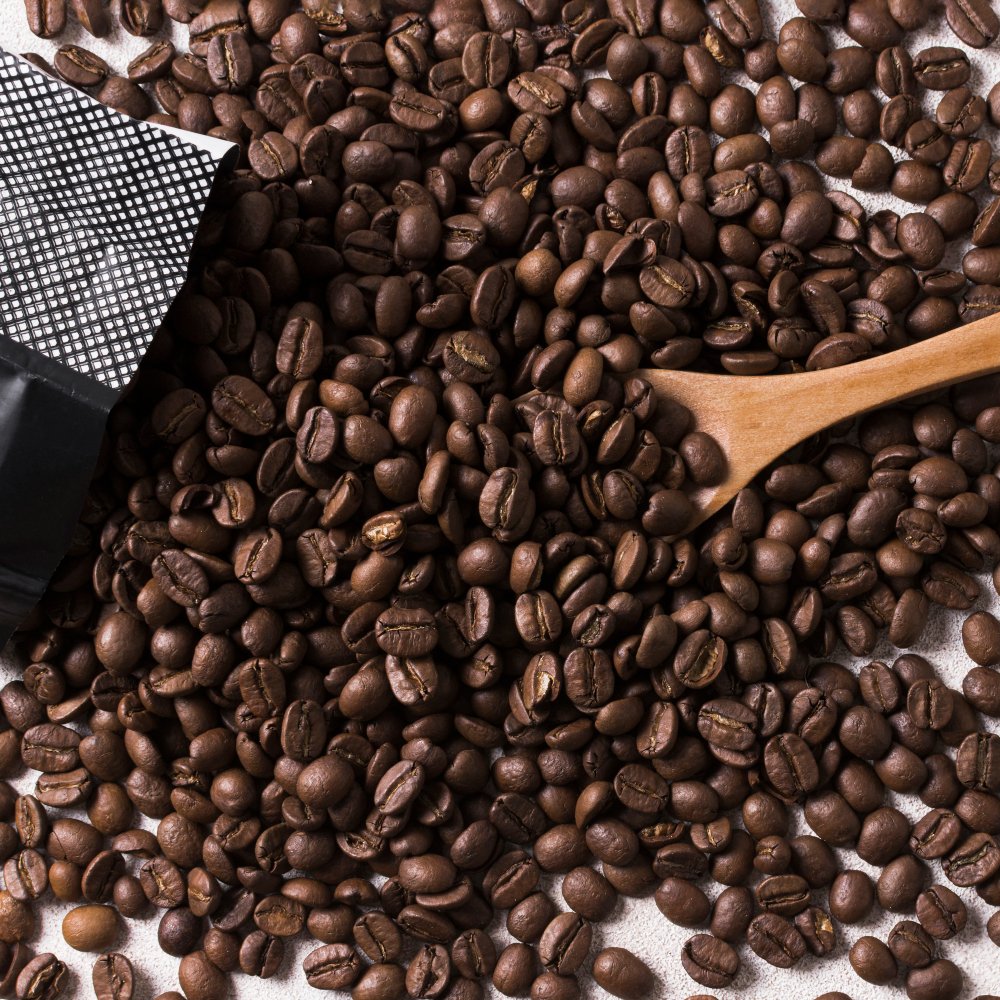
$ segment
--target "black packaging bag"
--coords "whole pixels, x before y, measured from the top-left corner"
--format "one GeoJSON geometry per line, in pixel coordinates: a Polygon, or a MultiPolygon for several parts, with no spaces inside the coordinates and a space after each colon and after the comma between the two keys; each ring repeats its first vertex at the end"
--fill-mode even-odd
{"type": "Polygon", "coordinates": [[[0,647],[39,600],[70,541],[97,458],[107,415],[132,376],[185,278],[197,228],[218,169],[236,157],[233,145],[129,119],[62,83],[22,59],[0,50],[0,647]]]}

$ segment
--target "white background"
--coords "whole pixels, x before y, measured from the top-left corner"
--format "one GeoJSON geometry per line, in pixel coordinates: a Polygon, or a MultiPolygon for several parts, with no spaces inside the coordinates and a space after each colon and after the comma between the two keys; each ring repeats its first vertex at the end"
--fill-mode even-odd
{"type": "MultiPolygon", "coordinates": [[[[903,1000],[903,986],[873,987],[854,976],[846,957],[850,944],[865,933],[885,937],[897,918],[879,915],[863,924],[839,928],[840,940],[836,953],[825,959],[805,958],[795,970],[776,970],[759,961],[747,947],[741,947],[742,969],[732,989],[714,992],[726,1000],[783,996],[791,1000],[810,1000],[823,992],[841,990],[857,1000],[903,1000]]],[[[594,950],[610,945],[627,946],[646,961],[659,977],[658,997],[674,1000],[705,991],[686,976],[679,962],[679,950],[692,931],[674,927],[659,912],[651,899],[622,901],[609,921],[596,928],[594,950]]],[[[943,943],[939,952],[962,968],[966,978],[965,998],[988,992],[1000,993],[1000,954],[985,934],[985,923],[991,912],[970,889],[959,891],[970,907],[969,926],[956,940],[943,943]]],[[[117,947],[131,958],[137,973],[136,1000],[147,1000],[163,990],[177,989],[176,960],[159,952],[156,940],[156,915],[130,922],[117,947]]],[[[962,615],[935,610],[923,641],[911,651],[925,655],[937,668],[941,678],[958,690],[970,664],[960,644],[962,615]]],[[[55,905],[50,894],[39,911],[41,930],[32,944],[36,952],[53,950],[70,965],[75,978],[67,996],[90,997],[92,957],[74,952],[62,940],[59,929],[66,906],[55,905]]],[[[298,963],[312,945],[302,942],[287,956],[281,974],[266,982],[237,974],[233,980],[235,997],[265,1000],[289,994],[299,997],[317,995],[306,985],[298,963]]],[[[35,38],[27,29],[21,0],[0,0],[0,46],[14,52],[34,51],[51,58],[56,44],[35,38]]],[[[60,41],[81,43],[102,55],[117,72],[124,73],[129,62],[146,44],[120,31],[107,40],[95,41],[74,25],[60,41]]],[[[999,78],[997,55],[969,50],[975,68],[970,85],[985,96],[999,78]]],[[[912,35],[905,43],[913,53],[930,44],[960,45],[940,17],[931,29],[912,35]]],[[[791,0],[763,0],[771,38],[786,19],[799,15],[791,0]]],[[[892,206],[901,214],[914,209],[885,196],[855,195],[870,209],[892,206]]],[[[915,821],[925,810],[918,799],[891,796],[890,801],[915,821]]],[[[1000,604],[987,577],[983,577],[983,606],[1000,616],[1000,604]]],[[[878,873],[850,852],[840,852],[842,866],[878,873]]],[[[585,997],[608,997],[588,979],[582,979],[585,997]]],[[[16,675],[14,666],[0,662],[0,686],[16,675]]],[[[897,652],[887,645],[876,650],[876,657],[891,662],[897,652]]],[[[833,33],[831,45],[853,44],[843,34],[833,33]]],[[[14,782],[26,792],[33,786],[33,777],[14,782]]],[[[814,903],[825,906],[825,893],[815,893],[814,903]]],[[[948,884],[935,864],[933,879],[948,884]]],[[[502,929],[494,934],[499,944],[507,937],[502,929]]],[[[985,130],[997,148],[995,130],[985,130]]],[[[178,45],[187,34],[184,29],[176,34],[178,45]]],[[[556,885],[552,885],[553,898],[561,902],[556,885]]],[[[714,896],[717,887],[704,886],[714,896]]],[[[999,730],[991,720],[986,728],[999,730]]],[[[852,662],[844,654],[840,662],[852,662]]],[[[797,832],[809,832],[803,824],[797,832]]]]}

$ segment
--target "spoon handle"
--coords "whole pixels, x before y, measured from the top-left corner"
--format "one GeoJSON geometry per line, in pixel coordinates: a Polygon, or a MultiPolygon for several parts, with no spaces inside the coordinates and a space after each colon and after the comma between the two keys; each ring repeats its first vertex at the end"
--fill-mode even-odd
{"type": "Polygon", "coordinates": [[[1000,371],[1000,314],[990,316],[902,349],[845,367],[806,376],[812,387],[802,386],[807,393],[822,391],[822,382],[830,387],[822,404],[828,423],[924,392],[928,392],[968,379],[1000,371]]]}
{"type": "MultiPolygon", "coordinates": [[[[760,410],[765,392],[771,408],[779,403],[790,419],[779,423],[766,413],[759,416],[771,436],[770,447],[764,446],[772,458],[794,444],[842,420],[903,399],[975,377],[1000,372],[1000,313],[901,349],[850,365],[817,371],[759,379],[746,379],[736,386],[736,397],[742,404],[741,411],[760,410]]],[[[729,438],[733,432],[728,428],[721,431],[723,439],[729,438]]],[[[718,423],[728,423],[725,413],[720,413],[718,423]]]]}

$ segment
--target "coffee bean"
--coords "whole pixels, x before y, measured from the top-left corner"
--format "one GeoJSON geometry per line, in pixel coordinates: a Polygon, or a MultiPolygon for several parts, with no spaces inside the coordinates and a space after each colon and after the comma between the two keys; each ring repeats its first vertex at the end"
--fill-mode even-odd
{"type": "Polygon", "coordinates": [[[284,944],[282,938],[271,935],[262,930],[257,930],[250,933],[244,940],[240,948],[239,959],[240,968],[245,973],[262,978],[269,978],[278,972],[284,957],[284,944]]]}
{"type": "Polygon", "coordinates": [[[925,815],[913,828],[909,844],[910,850],[919,857],[925,860],[943,857],[951,851],[956,844],[961,834],[961,824],[953,812],[945,809],[934,809],[925,815]]]}
{"type": "Polygon", "coordinates": [[[500,954],[492,976],[493,983],[497,990],[507,996],[525,995],[534,979],[537,966],[537,959],[533,950],[527,944],[515,943],[507,946],[500,954]]]}
{"type": "Polygon", "coordinates": [[[729,943],[741,940],[752,918],[754,910],[754,903],[752,895],[749,890],[742,886],[724,888],[713,905],[710,927],[712,935],[729,943]]]}
{"type": "Polygon", "coordinates": [[[356,952],[347,944],[328,944],[316,949],[308,954],[303,961],[303,968],[307,982],[316,989],[340,989],[349,988],[358,978],[362,970],[360,959],[356,952]]]}
{"type": "Polygon", "coordinates": [[[70,0],[70,9],[79,22],[89,33],[98,38],[106,36],[111,31],[111,19],[110,14],[99,0],[70,0]]]}
{"type": "Polygon", "coordinates": [[[939,959],[924,968],[910,970],[906,978],[907,994],[915,1000],[929,1000],[933,997],[943,1000],[952,1000],[960,994],[962,987],[962,974],[952,962],[946,959],[939,959]]]}
{"type": "Polygon", "coordinates": [[[897,974],[896,960],[888,946],[878,939],[870,936],[863,936],[856,941],[850,950],[849,957],[851,965],[859,977],[870,983],[877,985],[885,985],[893,981],[897,974]]]}
{"type": "Polygon", "coordinates": [[[25,0],[25,4],[28,26],[33,33],[42,38],[52,38],[58,35],[65,29],[67,20],[66,0],[25,0]]]}
{"type": "Polygon", "coordinates": [[[944,90],[963,85],[967,81],[970,71],[968,57],[959,49],[947,47],[933,47],[918,52],[914,58],[914,74],[918,82],[927,87],[944,90]]]}
{"type": "Polygon", "coordinates": [[[792,916],[804,910],[809,904],[810,895],[808,883],[798,875],[775,874],[764,879],[756,888],[755,893],[758,904],[764,910],[784,916],[792,916]]]}
{"type": "Polygon", "coordinates": [[[54,1000],[63,993],[68,983],[69,976],[67,966],[52,953],[44,953],[33,958],[21,969],[16,980],[15,994],[19,1000],[54,1000]]]}
{"type": "Polygon", "coordinates": [[[681,953],[681,961],[684,969],[690,977],[700,984],[712,988],[724,988],[732,983],[740,967],[740,960],[734,949],[725,942],[708,934],[698,934],[688,940],[683,947],[681,953]]]}
{"type": "Polygon", "coordinates": [[[2,917],[2,930],[0,930],[0,941],[9,944],[14,944],[29,938],[33,935],[35,927],[35,917],[33,911],[26,902],[18,899],[8,890],[2,890],[0,894],[0,917],[2,917]]]}
{"type": "Polygon", "coordinates": [[[197,951],[184,957],[180,963],[178,977],[183,993],[192,1000],[207,1000],[227,988],[227,976],[211,962],[204,951],[197,951]]]}
{"type": "Polygon", "coordinates": [[[107,906],[99,905],[84,905],[71,910],[64,918],[62,928],[64,938],[71,947],[83,951],[103,951],[113,942],[119,931],[119,922],[115,910],[107,906]]]}
{"type": "Polygon", "coordinates": [[[64,45],[60,47],[53,60],[53,65],[59,75],[69,83],[79,87],[90,87],[99,86],[107,77],[111,71],[106,62],[95,54],[79,46],[64,45]]]}
{"type": "Polygon", "coordinates": [[[212,408],[219,417],[235,429],[249,435],[255,436],[268,433],[274,425],[275,415],[273,403],[258,386],[242,376],[230,376],[217,383],[212,392],[212,408]]]}
{"type": "Polygon", "coordinates": [[[131,963],[125,955],[118,953],[109,953],[101,956],[94,965],[92,976],[93,987],[97,1000],[129,1000],[134,994],[134,975],[131,963]]]}
{"type": "Polygon", "coordinates": [[[750,923],[747,933],[747,941],[753,951],[766,962],[780,968],[790,968],[797,964],[806,952],[806,944],[804,938],[792,923],[776,913],[768,912],[755,917],[750,923]]]}
{"type": "Polygon", "coordinates": [[[898,962],[914,968],[921,968],[930,964],[934,956],[935,947],[932,937],[915,921],[905,920],[896,923],[890,932],[887,941],[891,952],[898,962]]]}
{"type": "Polygon", "coordinates": [[[924,868],[920,861],[908,855],[903,855],[886,864],[876,882],[876,893],[880,906],[892,912],[901,912],[909,910],[922,890],[925,876],[924,868]]]}
{"type": "Polygon", "coordinates": [[[994,648],[994,639],[1000,639],[1000,623],[988,612],[978,611],[967,617],[963,624],[962,633],[963,644],[969,657],[979,664],[989,665],[995,662],[1000,650],[994,648]]]}
{"type": "Polygon", "coordinates": [[[977,885],[992,877],[1000,868],[1000,851],[993,837],[985,833],[975,833],[953,850],[942,863],[945,874],[952,883],[958,886],[977,885]]]}
{"type": "Polygon", "coordinates": [[[658,908],[672,922],[680,926],[695,927],[705,923],[711,908],[708,898],[700,889],[683,878],[666,878],[656,892],[655,899],[658,908]]]}
{"type": "Polygon", "coordinates": [[[981,48],[989,45],[1000,33],[1000,23],[990,3],[979,0],[972,2],[965,0],[951,0],[946,5],[946,15],[949,26],[958,37],[967,44],[975,48],[981,48]]]}
{"type": "Polygon", "coordinates": [[[3,867],[4,880],[7,892],[17,900],[26,903],[42,896],[48,887],[48,874],[44,858],[38,851],[29,848],[21,851],[6,861],[3,867]]]}
{"type": "MultiPolygon", "coordinates": [[[[544,893],[533,892],[514,905],[508,913],[507,928],[514,937],[521,941],[528,942],[536,941],[555,914],[554,904],[544,893]]],[[[606,894],[614,901],[614,890],[606,883],[606,894]]],[[[591,871],[595,876],[599,875],[591,869],[574,869],[574,871],[591,871]]],[[[564,898],[566,881],[564,878],[564,898]]],[[[567,878],[574,873],[570,872],[567,878]]]]}
{"type": "Polygon", "coordinates": [[[423,945],[411,961],[406,972],[406,982],[407,992],[411,995],[422,995],[433,997],[442,995],[447,986],[451,965],[447,951],[442,945],[423,945]]]}
{"type": "MultiPolygon", "coordinates": [[[[155,41],[145,50],[128,63],[128,78],[132,81],[138,83],[149,82],[163,79],[168,73],[177,52],[172,42],[160,40],[155,41]]],[[[85,4],[91,0],[80,0],[85,4]]],[[[95,12],[98,5],[94,4],[95,12]]],[[[98,34],[91,29],[92,33],[98,34]]]]}
{"type": "Polygon", "coordinates": [[[592,968],[593,975],[598,984],[612,995],[630,1000],[636,1000],[650,995],[655,983],[654,975],[645,964],[631,952],[622,948],[605,948],[595,957],[592,968]]]}
{"type": "Polygon", "coordinates": [[[932,937],[943,940],[950,938],[961,932],[967,921],[967,911],[965,905],[957,895],[945,886],[933,885],[918,897],[916,903],[916,913],[921,926],[932,937]]]}

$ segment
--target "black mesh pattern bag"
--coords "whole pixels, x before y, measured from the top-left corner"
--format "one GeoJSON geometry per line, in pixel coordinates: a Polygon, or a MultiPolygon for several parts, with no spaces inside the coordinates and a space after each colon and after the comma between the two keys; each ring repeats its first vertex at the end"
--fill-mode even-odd
{"type": "Polygon", "coordinates": [[[133,375],[185,278],[197,228],[218,169],[236,155],[232,145],[131,120],[58,81],[23,60],[0,50],[0,483],[0,646],[37,602],[69,542],[98,453],[107,414],[133,375]]]}

